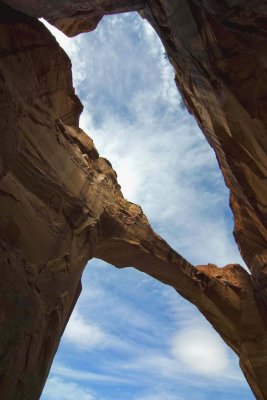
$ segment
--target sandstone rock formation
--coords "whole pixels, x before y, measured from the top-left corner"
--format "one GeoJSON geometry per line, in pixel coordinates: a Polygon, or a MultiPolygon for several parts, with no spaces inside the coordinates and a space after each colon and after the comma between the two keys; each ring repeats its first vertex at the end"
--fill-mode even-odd
{"type": "Polygon", "coordinates": [[[117,0],[72,1],[68,0],[8,0],[0,3],[0,119],[1,123],[0,170],[1,259],[0,292],[1,302],[0,325],[0,397],[7,400],[38,399],[46,378],[61,336],[81,289],[80,279],[86,262],[93,257],[98,257],[118,267],[132,266],[175,288],[180,294],[196,305],[234,351],[239,355],[241,367],[257,399],[267,399],[267,342],[266,256],[267,198],[265,186],[267,172],[266,141],[266,30],[267,2],[256,0],[117,0]],[[231,205],[235,219],[235,237],[242,255],[251,271],[251,276],[238,265],[229,265],[221,269],[213,265],[193,267],[153,232],[140,207],[124,200],[116,179],[116,174],[108,161],[100,157],[92,141],[77,125],[82,107],[73,90],[70,61],[51,35],[35,17],[43,17],[71,36],[94,28],[104,14],[137,10],[153,25],[160,36],[176,72],[176,82],[189,109],[194,115],[215,152],[231,194],[231,205]]]}

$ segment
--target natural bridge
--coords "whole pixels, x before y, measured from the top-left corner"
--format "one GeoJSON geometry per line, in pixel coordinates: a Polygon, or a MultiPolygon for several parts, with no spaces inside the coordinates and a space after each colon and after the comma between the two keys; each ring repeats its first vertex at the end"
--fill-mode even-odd
{"type": "Polygon", "coordinates": [[[87,261],[95,256],[120,268],[131,266],[170,286],[196,306],[239,357],[241,368],[257,399],[267,399],[267,329],[266,265],[267,215],[267,116],[266,71],[267,2],[263,0],[108,0],[75,1],[65,0],[7,0],[0,3],[0,118],[1,122],[0,171],[1,259],[0,308],[0,397],[6,400],[34,400],[39,398],[62,334],[81,290],[80,280],[87,261]],[[82,106],[73,89],[70,60],[38,18],[42,17],[70,36],[93,30],[104,15],[137,10],[152,25],[160,37],[176,73],[176,82],[187,108],[194,116],[215,153],[226,183],[230,191],[230,203],[235,220],[234,236],[250,272],[235,264],[220,268],[212,264],[194,267],[152,230],[140,207],[124,199],[117,181],[116,173],[106,159],[100,157],[92,141],[78,126],[82,106]]]}

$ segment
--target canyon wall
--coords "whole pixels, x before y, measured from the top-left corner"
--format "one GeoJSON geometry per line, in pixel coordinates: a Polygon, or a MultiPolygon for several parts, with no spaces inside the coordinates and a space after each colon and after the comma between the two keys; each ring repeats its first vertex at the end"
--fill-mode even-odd
{"type": "Polygon", "coordinates": [[[267,313],[266,284],[266,202],[267,149],[266,126],[266,67],[267,1],[239,0],[116,0],[68,1],[7,0],[0,3],[0,105],[1,134],[0,159],[0,235],[1,262],[0,292],[1,302],[0,327],[0,393],[5,400],[38,399],[66,324],[81,290],[80,280],[85,265],[90,258],[98,257],[118,267],[132,266],[175,288],[180,294],[196,305],[228,344],[240,356],[240,365],[257,399],[267,399],[267,361],[266,328],[267,313]],[[190,112],[194,115],[209,143],[213,147],[230,193],[230,202],[235,218],[235,237],[242,255],[251,271],[251,276],[238,265],[230,265],[220,269],[213,265],[193,267],[152,230],[140,207],[124,200],[115,173],[108,161],[100,157],[92,141],[78,126],[82,106],[73,89],[70,61],[50,33],[35,17],[43,17],[70,36],[94,29],[104,14],[137,11],[150,22],[160,36],[170,60],[175,69],[177,85],[190,112]]]}

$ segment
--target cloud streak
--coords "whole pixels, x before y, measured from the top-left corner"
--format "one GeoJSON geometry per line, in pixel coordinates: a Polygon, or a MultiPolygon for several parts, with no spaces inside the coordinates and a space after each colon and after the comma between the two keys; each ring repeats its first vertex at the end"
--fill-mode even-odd
{"type": "Polygon", "coordinates": [[[49,378],[42,397],[43,400],[57,400],[61,399],[68,400],[96,400],[96,398],[88,389],[81,386],[75,383],[66,381],[56,376],[53,376],[49,378]]]}
{"type": "Polygon", "coordinates": [[[84,350],[90,350],[97,347],[99,350],[108,347],[114,346],[117,344],[115,338],[100,327],[97,323],[93,323],[87,322],[83,316],[79,313],[77,307],[73,313],[68,324],[64,333],[64,340],[79,349],[84,350]]]}

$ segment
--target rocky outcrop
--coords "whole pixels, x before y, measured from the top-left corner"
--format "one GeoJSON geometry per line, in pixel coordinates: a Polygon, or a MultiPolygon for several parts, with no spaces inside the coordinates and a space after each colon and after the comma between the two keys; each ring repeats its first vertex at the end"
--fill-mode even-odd
{"type": "Polygon", "coordinates": [[[145,5],[145,0],[94,0],[86,1],[56,0],[52,2],[48,0],[37,1],[37,0],[24,1],[16,0],[9,0],[5,2],[14,8],[35,17],[43,17],[52,24],[69,36],[74,36],[78,33],[91,31],[96,28],[103,15],[133,11],[139,11],[143,9],[145,5]]]}
{"type": "Polygon", "coordinates": [[[266,108],[265,104],[266,26],[267,5],[265,1],[173,0],[95,0],[89,1],[5,0],[18,11],[0,2],[0,118],[1,122],[0,171],[0,216],[1,277],[0,392],[4,399],[38,399],[61,336],[81,289],[80,280],[85,263],[94,256],[120,267],[132,266],[175,288],[180,294],[196,305],[226,341],[240,357],[241,367],[257,399],[267,399],[266,292],[266,198],[265,187],[267,162],[266,153],[266,108]],[[221,269],[213,265],[193,267],[154,233],[140,207],[128,202],[123,198],[113,169],[108,161],[100,157],[92,141],[77,125],[82,107],[73,90],[70,61],[51,35],[35,17],[43,17],[71,36],[94,28],[104,14],[137,10],[157,29],[176,72],[176,82],[190,111],[194,114],[207,139],[215,151],[226,182],[231,192],[231,204],[235,220],[235,236],[242,255],[251,270],[251,276],[238,265],[229,265],[221,269]]]}

